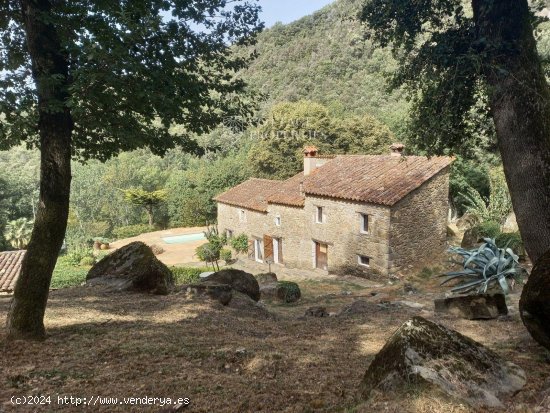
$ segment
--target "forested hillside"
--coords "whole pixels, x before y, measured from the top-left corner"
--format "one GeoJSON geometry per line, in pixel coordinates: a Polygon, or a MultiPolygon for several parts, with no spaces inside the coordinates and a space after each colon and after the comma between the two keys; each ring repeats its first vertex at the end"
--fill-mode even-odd
{"type": "Polygon", "coordinates": [[[262,106],[265,111],[275,102],[292,101],[307,99],[326,105],[334,112],[341,115],[352,113],[356,115],[370,114],[388,125],[398,138],[402,138],[407,112],[408,105],[401,91],[388,92],[385,75],[392,72],[395,67],[395,61],[388,50],[373,48],[369,41],[364,41],[365,29],[357,18],[362,2],[358,0],[338,0],[313,14],[287,25],[277,24],[260,35],[256,47],[258,57],[242,75],[249,84],[262,93],[266,99],[262,106]]]}

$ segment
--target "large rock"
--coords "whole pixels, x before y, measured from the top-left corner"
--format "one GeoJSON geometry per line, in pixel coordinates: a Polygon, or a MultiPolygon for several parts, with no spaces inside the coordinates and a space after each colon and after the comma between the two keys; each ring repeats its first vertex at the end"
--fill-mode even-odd
{"type": "Polygon", "coordinates": [[[174,280],[172,272],[161,262],[154,255],[150,247],[141,242],[134,242],[125,246],[106,256],[91,268],[86,277],[87,284],[97,284],[106,285],[120,291],[131,290],[149,292],[156,294],[168,294],[174,287],[174,280]]]}
{"type": "Polygon", "coordinates": [[[293,303],[297,301],[301,298],[301,291],[298,285],[294,282],[280,281],[280,282],[261,285],[260,288],[261,298],[264,300],[277,300],[286,303],[293,303]]]}
{"type": "Polygon", "coordinates": [[[465,249],[471,249],[478,245],[479,241],[479,235],[477,230],[474,226],[473,228],[469,228],[464,232],[463,237],[461,243],[461,247],[465,249]]]}
{"type": "Polygon", "coordinates": [[[512,395],[523,387],[526,381],[524,372],[517,366],[505,360],[489,349],[467,337],[420,317],[415,317],[402,325],[391,337],[369,366],[361,384],[361,394],[364,399],[368,399],[374,390],[384,391],[406,390],[413,384],[426,391],[442,392],[447,395],[467,403],[476,408],[503,408],[503,398],[512,395]]]}
{"type": "Polygon", "coordinates": [[[260,287],[261,290],[262,286],[266,286],[270,285],[277,284],[278,280],[278,279],[275,273],[260,273],[262,274],[257,274],[255,277],[260,287]]]}
{"type": "Polygon", "coordinates": [[[498,294],[483,294],[463,295],[434,300],[435,308],[435,312],[444,313],[449,313],[463,318],[472,320],[479,319],[491,319],[496,318],[500,315],[507,315],[508,311],[504,294],[496,293],[498,294]]]}
{"type": "Polygon", "coordinates": [[[542,257],[538,259],[534,266],[526,284],[523,289],[519,305],[520,312],[522,320],[532,337],[540,344],[550,350],[550,249],[542,257]]]}
{"type": "Polygon", "coordinates": [[[188,297],[202,296],[206,296],[212,299],[219,301],[223,305],[228,305],[233,297],[233,290],[230,285],[223,284],[219,285],[212,284],[208,285],[200,284],[191,284],[186,287],[186,293],[188,297]]]}
{"type": "Polygon", "coordinates": [[[254,276],[244,271],[233,269],[226,269],[214,273],[201,280],[201,284],[207,284],[218,285],[223,284],[230,285],[235,290],[247,295],[255,301],[259,301],[260,297],[260,292],[259,285],[254,276]]]}

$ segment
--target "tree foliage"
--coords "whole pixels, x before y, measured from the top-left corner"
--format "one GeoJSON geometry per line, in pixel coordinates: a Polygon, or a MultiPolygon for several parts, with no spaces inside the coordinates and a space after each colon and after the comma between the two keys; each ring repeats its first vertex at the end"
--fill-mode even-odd
{"type": "MultiPolygon", "coordinates": [[[[68,67],[68,101],[52,101],[50,111],[58,111],[65,107],[69,108],[74,124],[72,139],[72,154],[84,159],[95,158],[104,160],[119,152],[147,146],[156,154],[178,145],[190,150],[197,150],[198,146],[190,138],[190,133],[203,133],[221,122],[224,117],[248,113],[249,109],[236,95],[244,89],[244,82],[231,75],[249,63],[250,54],[237,56],[228,47],[232,44],[251,44],[254,35],[261,27],[258,23],[258,6],[235,1],[232,8],[226,0],[192,1],[166,1],[136,0],[129,2],[51,2],[47,15],[41,17],[55,27],[68,67]],[[175,124],[184,125],[179,133],[173,134],[169,127],[175,124]]],[[[19,2],[10,0],[0,3],[0,48],[3,52],[0,61],[0,140],[0,147],[7,148],[24,141],[33,146],[38,145],[38,91],[30,80],[32,69],[19,2]]],[[[61,80],[54,76],[42,79],[45,87],[57,87],[61,80]]]]}
{"type": "Polygon", "coordinates": [[[18,249],[25,249],[29,242],[33,226],[33,222],[28,220],[25,218],[20,218],[15,220],[7,222],[4,233],[4,237],[7,242],[9,242],[12,247],[18,249]]]}
{"type": "Polygon", "coordinates": [[[165,190],[147,191],[143,189],[139,188],[131,188],[129,189],[123,190],[125,200],[130,203],[136,205],[143,207],[147,213],[149,220],[149,226],[152,227],[153,225],[154,213],[154,208],[161,204],[165,202],[167,198],[167,194],[165,190]]]}
{"type": "Polygon", "coordinates": [[[302,151],[305,145],[315,145],[321,154],[379,154],[388,152],[394,136],[387,126],[367,115],[357,116],[337,117],[331,114],[328,108],[316,102],[303,100],[298,102],[283,102],[274,106],[257,129],[257,136],[249,153],[249,159],[253,175],[258,177],[275,178],[287,178],[295,174],[302,169],[303,155],[302,151]]]}

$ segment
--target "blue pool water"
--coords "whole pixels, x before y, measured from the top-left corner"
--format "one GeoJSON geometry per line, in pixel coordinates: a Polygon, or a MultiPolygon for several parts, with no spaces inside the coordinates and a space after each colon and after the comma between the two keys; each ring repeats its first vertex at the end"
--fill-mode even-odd
{"type": "Polygon", "coordinates": [[[203,233],[196,233],[194,234],[189,234],[174,236],[166,237],[162,237],[162,239],[165,243],[170,244],[183,244],[206,239],[203,233]]]}

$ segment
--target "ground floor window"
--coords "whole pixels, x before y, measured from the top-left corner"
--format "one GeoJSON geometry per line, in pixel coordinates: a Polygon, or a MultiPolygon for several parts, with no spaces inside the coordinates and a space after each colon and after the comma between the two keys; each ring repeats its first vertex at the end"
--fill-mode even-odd
{"type": "Polygon", "coordinates": [[[363,266],[370,267],[370,257],[365,256],[361,255],[359,255],[358,258],[358,263],[363,266]]]}
{"type": "Polygon", "coordinates": [[[226,238],[229,239],[233,238],[233,230],[227,229],[226,230],[226,238]]]}
{"type": "Polygon", "coordinates": [[[263,243],[261,239],[254,239],[254,259],[259,262],[263,262],[263,243]]]}

